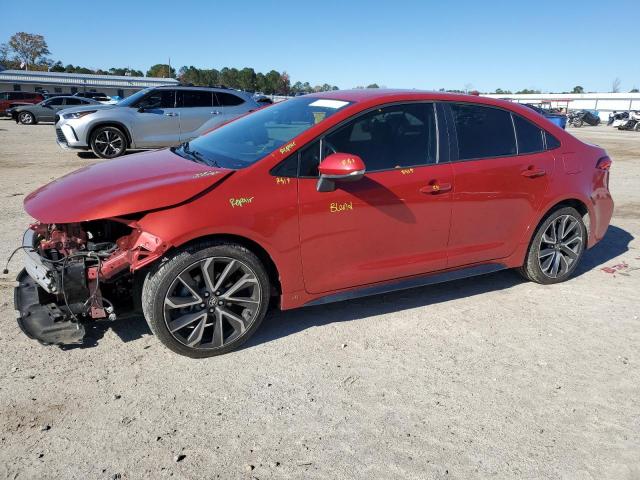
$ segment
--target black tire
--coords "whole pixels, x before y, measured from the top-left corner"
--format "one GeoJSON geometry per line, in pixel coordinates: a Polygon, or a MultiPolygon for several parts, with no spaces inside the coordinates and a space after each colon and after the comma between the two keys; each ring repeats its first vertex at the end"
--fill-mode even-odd
{"type": "Polygon", "coordinates": [[[18,118],[19,122],[25,125],[32,125],[37,123],[35,116],[30,112],[21,112],[18,114],[18,118]]]}
{"type": "Polygon", "coordinates": [[[564,207],[552,211],[538,226],[529,246],[524,265],[516,270],[527,280],[542,284],[552,284],[562,282],[570,278],[582,258],[587,242],[587,229],[579,212],[571,207],[564,207]],[[565,237],[569,241],[568,235],[574,232],[580,236],[579,248],[575,247],[579,244],[576,240],[570,247],[563,247],[561,239],[558,246],[552,246],[545,233],[549,231],[555,231],[554,237],[559,238],[558,229],[549,229],[555,223],[562,223],[566,217],[576,224],[575,229],[567,230],[565,237]],[[556,255],[565,256],[558,260],[559,268],[554,277],[553,273],[553,264],[551,269],[545,268],[548,262],[555,264],[556,255]],[[569,249],[575,256],[567,254],[569,249]],[[554,255],[550,260],[549,255],[554,255]]]}
{"type": "Polygon", "coordinates": [[[575,121],[574,119],[573,125],[575,128],[579,128],[583,126],[584,122],[582,119],[576,119],[575,121]]]}
{"type": "Polygon", "coordinates": [[[227,353],[243,344],[257,329],[265,316],[269,305],[270,281],[264,266],[255,254],[241,245],[224,241],[203,241],[178,250],[158,262],[147,275],[142,290],[142,306],[144,315],[151,330],[163,344],[176,353],[193,358],[203,358],[227,353]],[[252,290],[250,297],[244,297],[241,301],[256,301],[254,305],[242,307],[234,304],[234,297],[245,288],[252,290]],[[249,273],[255,276],[247,287],[231,291],[249,273]],[[201,343],[198,347],[186,345],[193,335],[201,343]],[[238,265],[237,269],[223,278],[228,266],[234,263],[238,265]],[[173,296],[178,288],[186,292],[188,296],[173,296]],[[192,298],[196,302],[183,308],[179,306],[187,303],[192,298]],[[206,286],[221,283],[217,291],[206,286]],[[209,272],[208,283],[203,274],[206,268],[209,272]],[[182,320],[186,318],[199,318],[188,323],[182,320]],[[237,319],[248,322],[238,327],[237,319]],[[169,324],[173,326],[183,324],[171,332],[169,324]],[[222,298],[226,301],[226,305],[220,306],[222,298]],[[220,266],[216,274],[216,261],[220,266]],[[225,297],[225,287],[230,297],[225,297]],[[214,345],[221,338],[220,345],[214,345]],[[206,265],[211,258],[213,263],[206,265]],[[235,282],[230,287],[228,282],[235,282]],[[187,282],[181,280],[188,277],[187,282]],[[201,278],[196,275],[199,271],[201,278]]]}
{"type": "Polygon", "coordinates": [[[122,155],[126,152],[127,144],[127,138],[125,134],[120,128],[113,126],[107,126],[103,127],[100,127],[93,131],[90,138],[90,146],[94,154],[99,157],[105,159],[115,158],[122,155]]]}

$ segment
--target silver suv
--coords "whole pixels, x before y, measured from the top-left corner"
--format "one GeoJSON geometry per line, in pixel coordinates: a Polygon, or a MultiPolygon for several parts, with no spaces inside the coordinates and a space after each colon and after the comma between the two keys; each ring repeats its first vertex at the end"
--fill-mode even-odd
{"type": "Polygon", "coordinates": [[[190,140],[219,125],[261,107],[250,94],[232,89],[176,86],[161,86],[140,91],[114,105],[95,105],[61,110],[56,116],[56,133],[58,145],[65,149],[71,148],[86,150],[90,149],[100,158],[113,158],[124,154],[127,149],[143,149],[173,146],[190,140]]]}

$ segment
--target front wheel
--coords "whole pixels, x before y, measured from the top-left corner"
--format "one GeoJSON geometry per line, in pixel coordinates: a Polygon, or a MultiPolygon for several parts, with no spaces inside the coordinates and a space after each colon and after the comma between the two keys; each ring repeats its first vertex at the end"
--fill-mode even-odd
{"type": "Polygon", "coordinates": [[[25,125],[31,125],[36,123],[35,117],[32,113],[28,112],[20,112],[18,118],[20,122],[21,123],[25,125]]]}
{"type": "Polygon", "coordinates": [[[127,145],[127,140],[125,134],[117,127],[108,126],[106,127],[100,127],[92,133],[90,140],[90,146],[95,155],[104,159],[109,159],[117,157],[125,153],[127,145]]]}
{"type": "Polygon", "coordinates": [[[258,257],[243,246],[228,242],[213,241],[196,244],[179,250],[162,261],[148,275],[144,283],[142,295],[143,311],[151,330],[165,346],[177,353],[194,358],[208,357],[229,352],[242,344],[255,332],[266,314],[270,298],[270,281],[265,269],[258,257]]]}
{"type": "Polygon", "coordinates": [[[587,230],[580,214],[573,207],[566,207],[557,210],[547,217],[538,227],[529,247],[524,265],[518,271],[525,279],[544,284],[558,283],[567,280],[574,272],[583,254],[587,240],[587,230]]]}

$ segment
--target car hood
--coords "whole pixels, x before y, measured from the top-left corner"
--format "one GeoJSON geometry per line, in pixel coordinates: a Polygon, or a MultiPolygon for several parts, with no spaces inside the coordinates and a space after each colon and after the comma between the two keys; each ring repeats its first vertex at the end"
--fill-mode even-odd
{"type": "Polygon", "coordinates": [[[186,201],[208,189],[231,174],[233,170],[209,167],[183,158],[167,149],[130,155],[83,168],[51,182],[28,195],[24,202],[25,210],[35,219],[44,223],[72,223],[118,216],[172,206],[186,201]]]}

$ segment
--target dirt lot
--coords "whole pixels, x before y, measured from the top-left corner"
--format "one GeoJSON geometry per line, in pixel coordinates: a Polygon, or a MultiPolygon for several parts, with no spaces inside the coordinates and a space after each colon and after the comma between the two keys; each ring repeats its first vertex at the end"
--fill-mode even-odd
{"type": "MultiPolygon", "coordinates": [[[[25,479],[254,478],[381,479],[484,478],[640,479],[640,236],[640,134],[593,127],[573,130],[579,137],[606,147],[615,161],[611,181],[617,210],[606,239],[587,253],[577,276],[565,284],[547,287],[525,282],[509,271],[469,280],[332,305],[271,314],[245,349],[220,357],[199,362],[174,355],[154,339],[142,319],[94,329],[89,345],[65,351],[26,339],[14,321],[11,283],[22,260],[18,257],[0,289],[0,477],[25,479]]],[[[4,259],[18,243],[29,220],[21,208],[25,194],[53,178],[97,160],[57,149],[52,125],[20,126],[3,119],[0,124],[0,214],[5,226],[0,233],[0,257],[4,259]]]]}

